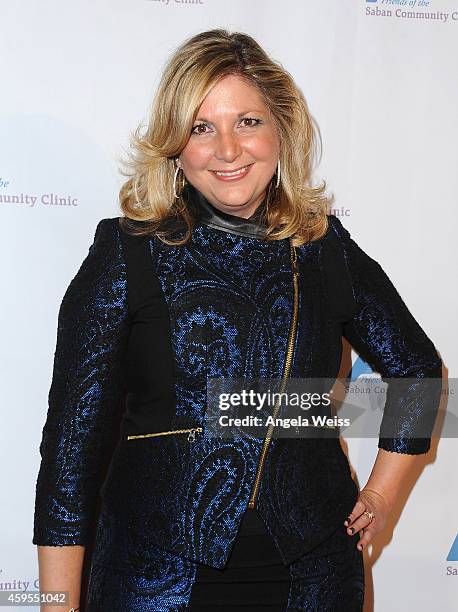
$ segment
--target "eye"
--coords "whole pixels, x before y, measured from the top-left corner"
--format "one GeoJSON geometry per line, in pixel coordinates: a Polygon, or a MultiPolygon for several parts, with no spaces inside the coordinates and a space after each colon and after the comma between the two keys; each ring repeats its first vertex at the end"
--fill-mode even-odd
{"type": "Polygon", "coordinates": [[[201,123],[194,126],[191,131],[191,134],[195,134],[197,135],[204,134],[207,132],[203,131],[200,131],[199,128],[204,127],[208,127],[208,124],[204,123],[201,123]]]}
{"type": "Polygon", "coordinates": [[[249,125],[245,125],[245,127],[254,127],[262,122],[260,119],[247,117],[242,119],[242,122],[246,121],[251,122],[256,122],[249,125]]]}

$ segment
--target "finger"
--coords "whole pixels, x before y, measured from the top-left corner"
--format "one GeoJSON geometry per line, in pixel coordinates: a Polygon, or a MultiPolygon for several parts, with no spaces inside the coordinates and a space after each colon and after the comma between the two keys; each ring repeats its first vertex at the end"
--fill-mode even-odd
{"type": "Polygon", "coordinates": [[[353,535],[363,528],[367,528],[371,523],[373,519],[370,519],[366,514],[362,514],[360,517],[353,521],[347,529],[348,535],[353,535]]]}
{"type": "Polygon", "coordinates": [[[360,500],[358,499],[353,508],[351,512],[344,523],[344,525],[351,525],[353,521],[357,519],[366,509],[366,505],[360,500]]]}
{"type": "Polygon", "coordinates": [[[375,535],[375,531],[370,527],[368,527],[363,529],[363,535],[361,536],[357,545],[358,550],[364,550],[368,545],[371,541],[374,535],[375,535]]]}

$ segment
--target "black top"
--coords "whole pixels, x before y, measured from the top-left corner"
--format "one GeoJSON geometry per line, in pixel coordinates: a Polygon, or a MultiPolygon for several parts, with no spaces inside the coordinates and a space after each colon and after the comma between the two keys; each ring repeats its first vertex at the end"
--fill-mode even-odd
{"type": "MultiPolygon", "coordinates": [[[[125,421],[134,431],[139,430],[134,418],[140,418],[144,427],[150,420],[149,431],[160,431],[168,428],[169,422],[167,412],[174,411],[174,398],[170,390],[166,402],[161,402],[162,412],[153,412],[151,408],[157,397],[164,397],[164,389],[173,389],[173,355],[170,343],[168,308],[162,293],[158,277],[154,273],[149,241],[149,237],[130,237],[121,231],[128,268],[128,295],[131,323],[126,366],[128,388],[135,388],[135,394],[128,395],[125,421]],[[149,373],[153,370],[157,373],[153,378],[149,373]]],[[[265,605],[277,605],[279,610],[286,608],[290,579],[289,571],[283,562],[274,541],[256,510],[247,509],[225,569],[221,570],[200,564],[190,602],[190,610],[198,610],[205,604],[218,607],[236,600],[258,602],[265,605]]],[[[221,211],[210,203],[201,192],[187,184],[186,199],[196,221],[219,230],[262,240],[265,232],[264,215],[266,200],[261,203],[249,218],[243,218],[221,211]]],[[[329,315],[336,321],[347,320],[355,305],[340,245],[333,231],[329,230],[321,240],[323,246],[322,261],[325,270],[328,296],[339,295],[339,300],[330,300],[328,305],[329,315]]]]}
{"type": "MultiPolygon", "coordinates": [[[[132,239],[123,234],[126,260],[128,264],[128,292],[131,317],[131,329],[128,346],[126,369],[129,388],[135,387],[136,402],[142,402],[130,411],[132,399],[128,395],[126,420],[133,419],[132,414],[140,414],[142,419],[151,419],[151,430],[160,431],[167,428],[166,410],[152,414],[151,406],[159,393],[151,376],[146,373],[156,370],[155,381],[160,380],[168,389],[173,388],[171,363],[173,359],[170,346],[167,307],[156,275],[152,273],[152,260],[148,245],[148,238],[132,239]]],[[[223,571],[200,564],[190,602],[190,611],[203,604],[218,606],[232,602],[237,598],[247,602],[251,598],[260,604],[278,604],[278,609],[285,609],[289,587],[289,572],[283,563],[274,541],[257,511],[247,509],[226,567],[223,571]],[[222,589],[222,583],[227,584],[227,590],[222,589]]],[[[188,186],[188,202],[199,222],[219,230],[259,238],[263,236],[265,228],[261,221],[265,199],[258,207],[253,215],[246,219],[220,211],[198,191],[188,186]]],[[[171,395],[168,399],[172,410],[174,399],[171,395]]]]}

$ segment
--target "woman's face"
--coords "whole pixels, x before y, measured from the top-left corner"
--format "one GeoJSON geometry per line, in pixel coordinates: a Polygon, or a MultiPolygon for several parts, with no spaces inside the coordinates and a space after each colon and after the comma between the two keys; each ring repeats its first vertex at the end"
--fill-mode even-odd
{"type": "Polygon", "coordinates": [[[279,137],[274,121],[257,88],[249,84],[237,75],[229,75],[222,78],[207,95],[199,109],[188,141],[179,158],[178,165],[183,169],[186,179],[207,198],[209,202],[222,211],[245,218],[250,217],[263,199],[268,184],[276,170],[279,153],[279,137]],[[237,175],[221,176],[216,172],[228,173],[242,168],[242,173],[237,175]]]}

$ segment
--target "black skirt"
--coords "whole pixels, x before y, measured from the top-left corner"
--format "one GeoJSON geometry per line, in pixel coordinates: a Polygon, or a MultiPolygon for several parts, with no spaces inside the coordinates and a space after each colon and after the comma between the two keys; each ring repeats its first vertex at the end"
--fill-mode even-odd
{"type": "Polygon", "coordinates": [[[243,610],[253,612],[261,611],[280,612],[286,611],[291,579],[288,569],[284,564],[269,532],[256,510],[246,509],[240,529],[230,554],[226,568],[218,569],[202,564],[198,565],[196,577],[190,596],[189,607],[190,612],[231,611],[243,610]]]}

